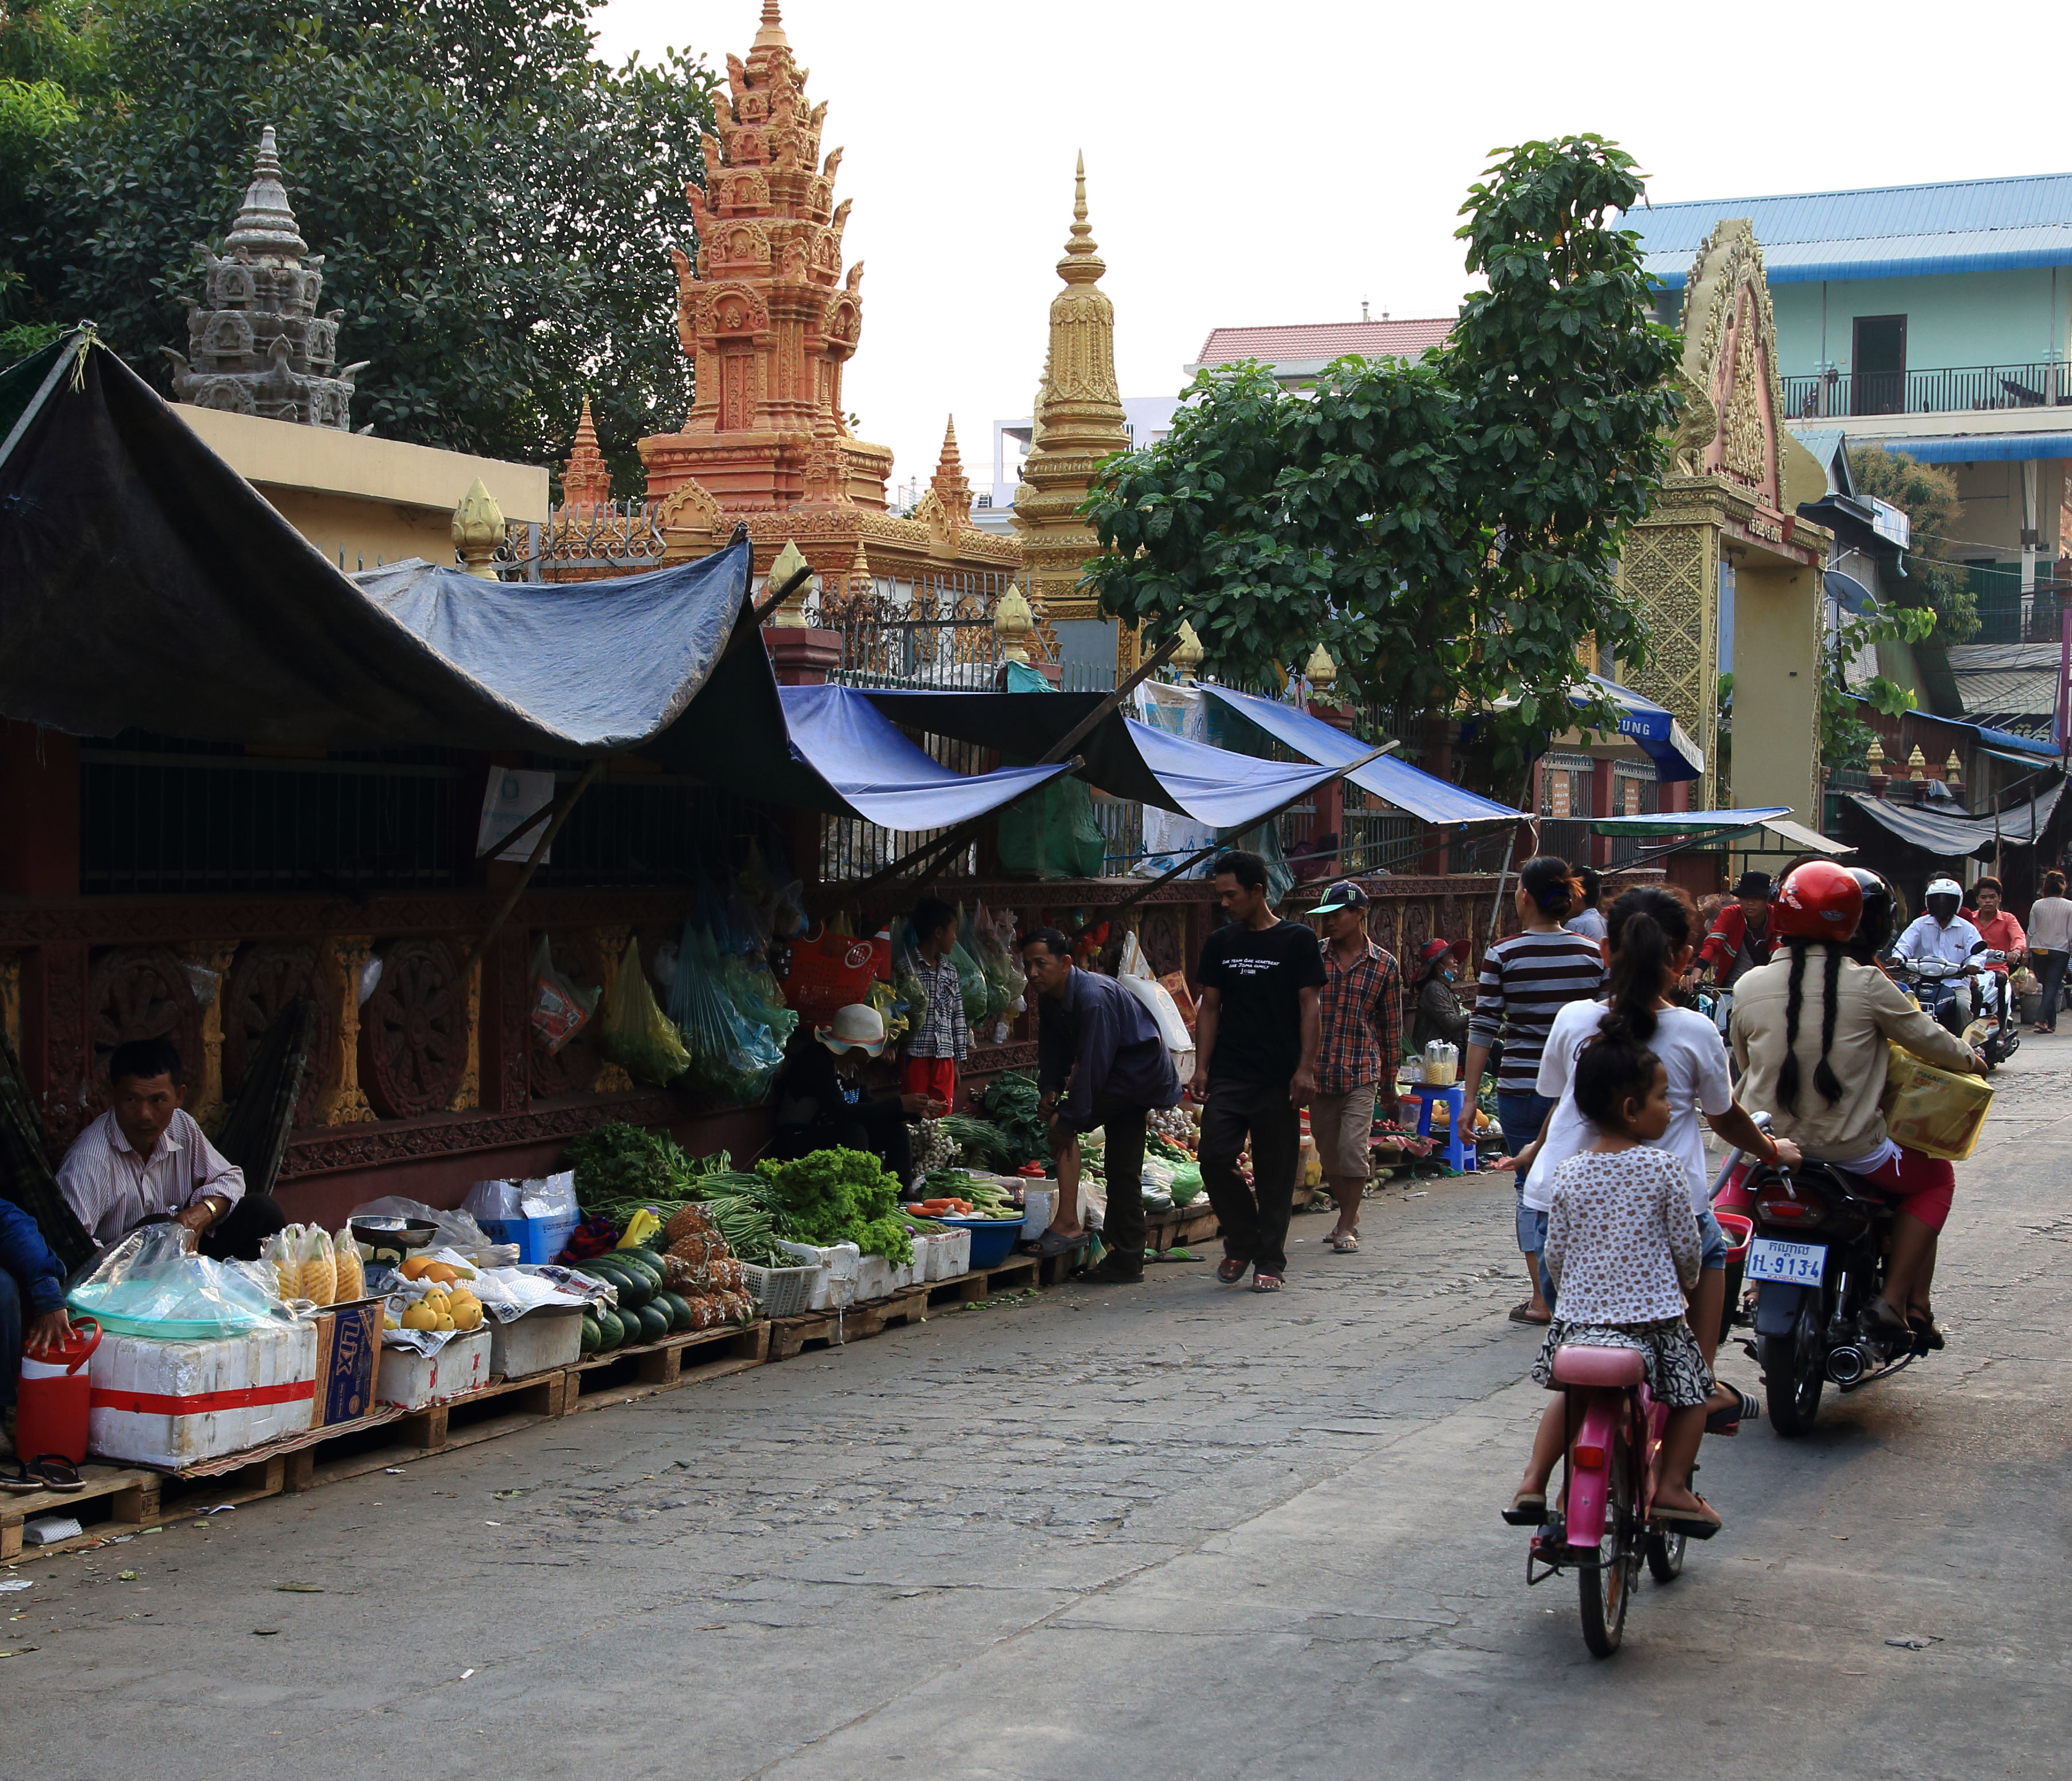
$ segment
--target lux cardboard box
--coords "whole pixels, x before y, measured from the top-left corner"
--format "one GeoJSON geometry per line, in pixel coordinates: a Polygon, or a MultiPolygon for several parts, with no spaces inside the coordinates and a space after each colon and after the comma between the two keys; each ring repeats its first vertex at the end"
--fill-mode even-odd
{"type": "Polygon", "coordinates": [[[355,1420],[373,1409],[383,1299],[372,1298],[333,1305],[314,1317],[318,1342],[311,1427],[317,1427],[355,1420]]]}

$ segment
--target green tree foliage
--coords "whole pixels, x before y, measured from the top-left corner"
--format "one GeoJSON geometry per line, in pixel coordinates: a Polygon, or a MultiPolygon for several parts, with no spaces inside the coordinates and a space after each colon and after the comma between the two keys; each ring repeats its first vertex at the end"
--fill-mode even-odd
{"type": "Polygon", "coordinates": [[[184,300],[202,287],[195,242],[220,244],[238,207],[262,125],[275,125],[289,190],[304,237],[324,258],[324,306],[342,308],[341,358],[364,360],[353,417],[384,435],[535,463],[565,453],[586,390],[626,487],[638,486],[635,437],[680,424],[689,403],[690,367],[676,339],[669,246],[695,241],[684,183],[704,179],[699,136],[710,126],[714,80],[702,62],[681,51],[613,69],[596,59],[590,22],[599,0],[114,0],[105,23],[105,84],[68,101],[76,115],[47,134],[36,171],[0,212],[31,298],[27,320],[95,319],[107,341],[162,389],[170,387],[162,347],[185,348],[184,300]]]}
{"type": "Polygon", "coordinates": [[[1914,695],[1881,673],[1859,687],[1848,685],[1845,668],[1863,652],[1881,642],[1900,641],[1910,644],[1924,640],[1937,626],[1938,614],[1926,607],[1893,606],[1864,615],[1842,613],[1838,629],[1828,637],[1821,680],[1819,714],[1820,760],[1830,767],[1860,768],[1874,731],[1856,715],[1859,698],[1885,715],[1895,716],[1915,708],[1914,695]]]}
{"type": "Polygon", "coordinates": [[[1911,530],[1906,579],[1899,584],[1902,601],[1934,611],[1938,640],[1945,643],[1963,643],[1975,635],[1980,624],[1965,566],[1949,560],[1948,552],[1963,512],[1953,475],[1941,467],[1920,463],[1907,454],[1875,444],[1852,447],[1849,458],[1852,476],[1859,496],[1881,500],[1907,513],[1911,530]]]}
{"type": "MultiPolygon", "coordinates": [[[[1638,663],[1646,643],[1636,609],[1616,589],[1616,561],[1624,529],[1646,512],[1664,467],[1677,337],[1657,324],[1635,236],[1610,219],[1637,202],[1642,187],[1631,158],[1601,138],[1585,135],[1503,151],[1463,206],[1467,269],[1488,283],[1466,299],[1451,339],[1417,364],[1346,359],[1329,368],[1307,398],[1285,393],[1256,364],[1202,372],[1166,440],[1109,461],[1086,511],[1109,555],[1088,566],[1105,611],[1144,624],[1153,639],[1190,620],[1216,672],[1275,685],[1322,641],[1359,692],[1383,702],[1445,708],[1462,693],[1478,706],[1515,694],[1519,702],[1502,717],[1498,764],[1515,764],[1551,727],[1568,728],[1578,648],[1593,635],[1605,654],[1638,663]]],[[[1599,701],[1589,721],[1610,728],[1612,708],[1599,701]]]]}
{"type": "Polygon", "coordinates": [[[36,315],[39,305],[18,262],[17,235],[28,213],[23,199],[34,177],[48,162],[59,136],[78,121],[80,101],[101,96],[105,90],[106,37],[105,19],[84,0],[44,0],[25,7],[0,0],[0,365],[38,351],[64,331],[64,323],[36,315]]]}

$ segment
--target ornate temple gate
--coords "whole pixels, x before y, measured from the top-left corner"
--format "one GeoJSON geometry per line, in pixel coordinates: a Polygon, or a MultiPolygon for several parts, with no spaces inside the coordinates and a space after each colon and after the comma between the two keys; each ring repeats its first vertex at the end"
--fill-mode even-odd
{"type": "Polygon", "coordinates": [[[1823,631],[1822,579],[1831,534],[1797,516],[1796,508],[1826,493],[1825,474],[1782,426],[1774,319],[1759,248],[1746,220],[1722,220],[1700,249],[1685,287],[1682,376],[1685,405],[1675,435],[1673,469],[1649,515],[1629,533],[1620,568],[1621,586],[1639,602],[1652,636],[1648,662],[1622,673],[1627,685],[1670,710],[1706,752],[1707,768],[1697,796],[1700,807],[1788,805],[1799,821],[1817,826],[1819,819],[1819,697],[1823,631]],[[1720,678],[1729,661],[1733,676],[1731,783],[1720,773],[1720,678]]]}

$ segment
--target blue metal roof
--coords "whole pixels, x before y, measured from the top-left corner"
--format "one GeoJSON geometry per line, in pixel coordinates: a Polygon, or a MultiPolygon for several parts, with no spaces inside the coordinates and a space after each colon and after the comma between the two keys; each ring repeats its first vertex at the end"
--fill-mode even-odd
{"type": "Polygon", "coordinates": [[[1752,221],[1770,284],[1854,279],[2072,265],[2072,174],[2021,176],[1832,192],[1662,204],[1628,213],[1624,224],[1642,236],[1647,271],[1670,289],[1684,286],[1697,251],[1720,220],[1746,217],[1752,221]]]}
{"type": "Polygon", "coordinates": [[[1916,437],[1894,435],[1877,441],[1895,452],[1902,452],[1923,463],[2053,460],[2072,458],[2072,432],[1980,434],[1955,434],[1916,437]]]}

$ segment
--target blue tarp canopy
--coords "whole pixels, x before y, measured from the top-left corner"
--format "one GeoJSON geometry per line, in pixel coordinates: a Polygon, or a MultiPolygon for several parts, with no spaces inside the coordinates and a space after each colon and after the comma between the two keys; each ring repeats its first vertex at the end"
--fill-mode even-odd
{"type": "MultiPolygon", "coordinates": [[[[782,710],[794,759],[817,774],[850,814],[889,829],[908,831],[951,826],[999,808],[1071,770],[1068,766],[1009,767],[981,775],[964,775],[935,760],[894,725],[861,691],[832,685],[780,688],[782,710]]],[[[719,763],[708,762],[704,771],[712,778],[719,763]]]]}
{"type": "Polygon", "coordinates": [[[1637,742],[1655,762],[1657,783],[1674,783],[1701,777],[1704,770],[1704,754],[1669,711],[1610,680],[1595,674],[1588,677],[1594,687],[1608,694],[1622,708],[1618,733],[1637,742]]]}
{"type": "MultiPolygon", "coordinates": [[[[1383,755],[1346,775],[1351,783],[1408,814],[1430,823],[1468,825],[1519,821],[1524,813],[1478,796],[1393,757],[1383,755]]],[[[1252,694],[1206,684],[1202,689],[1293,751],[1325,765],[1340,766],[1368,752],[1368,746],[1328,723],[1294,707],[1252,694]]]]}
{"type": "MultiPolygon", "coordinates": [[[[1185,815],[1223,832],[1248,829],[1335,776],[1332,766],[1274,762],[1199,743],[1130,718],[1117,710],[1107,716],[1074,750],[1084,761],[1079,776],[1111,796],[1185,815]]],[[[899,725],[994,749],[1005,759],[1031,759],[1056,745],[1107,697],[1100,693],[944,693],[872,690],[865,695],[887,718],[899,725]]]]}

